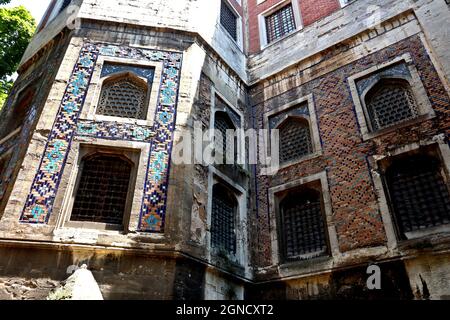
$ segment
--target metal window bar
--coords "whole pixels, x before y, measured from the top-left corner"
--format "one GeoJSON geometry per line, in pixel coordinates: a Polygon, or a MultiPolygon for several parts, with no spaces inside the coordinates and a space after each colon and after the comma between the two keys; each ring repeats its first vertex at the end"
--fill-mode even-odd
{"type": "Polygon", "coordinates": [[[321,194],[316,191],[307,189],[303,191],[289,194],[281,203],[282,226],[282,235],[284,243],[284,255],[287,260],[298,260],[305,256],[314,257],[323,255],[328,252],[328,247],[324,217],[322,210],[321,194]]]}
{"type": "Polygon", "coordinates": [[[373,132],[377,131],[414,118],[419,115],[419,109],[412,92],[405,84],[384,84],[374,89],[372,94],[368,96],[367,107],[373,132]]]}
{"type": "Polygon", "coordinates": [[[305,156],[313,153],[313,147],[310,129],[308,124],[306,121],[302,121],[295,119],[289,119],[279,128],[280,132],[280,162],[284,163],[299,159],[305,156]]]}
{"type": "Polygon", "coordinates": [[[106,155],[99,155],[92,158],[84,160],[83,163],[79,185],[76,196],[71,217],[71,221],[76,221],[102,223],[118,225],[122,225],[126,207],[126,203],[128,194],[132,168],[131,164],[124,160],[118,156],[106,155]]]}
{"type": "Polygon", "coordinates": [[[450,196],[448,187],[442,174],[442,167],[440,161],[434,157],[422,155],[416,155],[405,159],[399,160],[393,163],[387,171],[387,183],[393,209],[398,227],[402,237],[406,237],[406,233],[444,225],[450,224],[450,196]]]}
{"type": "Polygon", "coordinates": [[[237,40],[237,16],[229,6],[229,5],[224,2],[226,1],[222,1],[221,4],[220,22],[221,24],[235,41],[237,40]]]}
{"type": "Polygon", "coordinates": [[[228,153],[232,151],[231,148],[235,148],[233,153],[236,161],[237,155],[237,140],[235,136],[232,138],[228,136],[228,130],[236,130],[236,129],[231,120],[226,113],[222,112],[217,112],[215,118],[215,129],[222,135],[221,139],[215,139],[215,147],[216,151],[222,152],[224,159],[224,163],[226,163],[226,157],[228,153]]]}
{"type": "Polygon", "coordinates": [[[293,8],[291,3],[266,17],[266,24],[267,42],[270,43],[294,31],[296,27],[293,8]]]}
{"type": "Polygon", "coordinates": [[[234,195],[226,188],[220,185],[215,185],[213,191],[212,216],[211,235],[212,247],[223,251],[228,254],[235,254],[237,245],[236,234],[236,225],[237,201],[234,195]]]}
{"type": "Polygon", "coordinates": [[[147,96],[147,88],[130,78],[124,78],[105,83],[102,90],[96,114],[125,118],[146,119],[146,109],[145,104],[147,96]]]}

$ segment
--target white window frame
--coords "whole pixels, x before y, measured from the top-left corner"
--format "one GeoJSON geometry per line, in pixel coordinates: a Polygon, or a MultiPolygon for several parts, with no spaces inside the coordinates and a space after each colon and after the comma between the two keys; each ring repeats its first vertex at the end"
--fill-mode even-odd
{"type": "Polygon", "coordinates": [[[303,28],[299,5],[298,0],[286,0],[281,2],[274,5],[258,15],[259,33],[261,51],[267,47],[285,39],[299,30],[303,28]],[[268,43],[267,38],[267,34],[266,17],[286,6],[291,4],[292,6],[294,16],[294,20],[296,28],[294,31],[272,42],[268,43]]]}

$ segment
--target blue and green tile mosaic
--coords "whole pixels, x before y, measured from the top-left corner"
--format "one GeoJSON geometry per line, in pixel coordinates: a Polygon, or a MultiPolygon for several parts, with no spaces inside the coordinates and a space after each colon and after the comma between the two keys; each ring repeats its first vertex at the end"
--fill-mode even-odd
{"type": "Polygon", "coordinates": [[[178,53],[116,46],[100,44],[86,44],[82,49],[77,63],[72,74],[53,127],[37,174],[35,178],[20,221],[27,223],[44,224],[49,221],[69,150],[74,136],[83,136],[117,140],[139,141],[151,144],[151,151],[145,184],[144,193],[140,215],[139,232],[164,232],[167,203],[168,184],[170,169],[170,157],[172,148],[176,117],[177,101],[182,60],[182,54],[178,53]],[[79,119],[79,118],[98,56],[109,56],[159,62],[163,63],[163,69],[154,124],[154,128],[108,122],[97,122],[79,119]]]}

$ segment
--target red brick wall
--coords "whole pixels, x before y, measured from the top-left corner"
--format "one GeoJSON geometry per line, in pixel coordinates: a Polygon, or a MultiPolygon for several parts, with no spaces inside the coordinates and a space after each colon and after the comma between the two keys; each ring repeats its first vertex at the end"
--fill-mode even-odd
{"type": "Polygon", "coordinates": [[[297,87],[294,80],[286,92],[278,92],[277,79],[264,84],[260,84],[250,89],[252,107],[256,116],[257,128],[264,128],[264,114],[299,97],[312,93],[314,97],[315,106],[324,154],[320,157],[305,161],[282,170],[272,177],[256,176],[258,186],[257,197],[257,213],[252,224],[257,226],[252,245],[255,249],[255,262],[262,267],[270,265],[272,256],[270,232],[271,228],[269,216],[268,189],[280,185],[325,171],[327,175],[333,212],[333,218],[338,236],[340,251],[345,252],[360,248],[374,247],[385,244],[386,238],[384,227],[378,205],[378,200],[372,179],[372,168],[368,162],[369,157],[378,154],[386,154],[392,149],[418,142],[422,139],[449,132],[450,99],[419,37],[414,36],[331,72],[319,78],[312,80],[297,87]],[[436,114],[436,118],[412,125],[367,141],[362,140],[355,109],[347,79],[352,75],[400,56],[406,53],[410,54],[422,80],[436,114]],[[267,99],[266,92],[272,91],[274,97],[267,99]]]}
{"type": "MultiPolygon", "coordinates": [[[[301,12],[302,22],[304,26],[306,26],[332,13],[340,8],[339,0],[292,0],[299,2],[299,7],[301,12]]],[[[248,36],[249,38],[249,53],[251,54],[260,51],[259,27],[258,20],[258,15],[275,5],[285,0],[267,0],[257,6],[256,1],[258,0],[248,0],[249,24],[248,36]]]]}
{"type": "Polygon", "coordinates": [[[340,8],[340,4],[338,0],[300,0],[300,9],[302,17],[303,26],[307,26],[316,21],[320,19],[329,15],[340,8]]]}
{"type": "Polygon", "coordinates": [[[242,5],[241,5],[235,0],[228,0],[228,1],[236,10],[242,17],[243,15],[243,9],[242,5]]]}

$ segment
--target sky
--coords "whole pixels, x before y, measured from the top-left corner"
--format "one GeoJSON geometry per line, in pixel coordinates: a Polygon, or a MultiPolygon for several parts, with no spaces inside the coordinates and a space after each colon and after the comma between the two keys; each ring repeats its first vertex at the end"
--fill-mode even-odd
{"type": "Polygon", "coordinates": [[[51,0],[12,0],[10,4],[6,5],[9,7],[13,7],[16,6],[23,5],[31,12],[36,21],[36,23],[39,23],[47,8],[51,0]]]}

